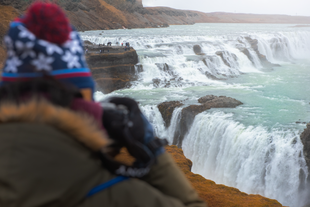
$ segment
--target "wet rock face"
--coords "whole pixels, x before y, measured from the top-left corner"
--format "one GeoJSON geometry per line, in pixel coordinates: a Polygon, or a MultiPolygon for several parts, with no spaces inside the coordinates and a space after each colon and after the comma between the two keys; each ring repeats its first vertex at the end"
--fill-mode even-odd
{"type": "Polygon", "coordinates": [[[200,46],[198,45],[194,45],[193,48],[195,54],[198,55],[202,55],[202,50],[200,46]]]}
{"type": "Polygon", "coordinates": [[[109,93],[115,90],[126,88],[130,87],[132,81],[136,81],[138,77],[136,71],[135,66],[138,62],[138,56],[135,50],[133,49],[125,51],[121,48],[117,48],[109,47],[109,53],[107,53],[107,49],[105,47],[105,53],[99,53],[100,47],[96,48],[89,46],[89,52],[86,56],[86,60],[94,78],[98,89],[104,93],[109,93]]]}
{"type": "MultiPolygon", "coordinates": [[[[268,61],[265,55],[261,54],[258,49],[258,41],[257,39],[253,39],[249,37],[245,37],[246,41],[250,44],[252,49],[254,50],[260,60],[263,67],[267,69],[273,69],[273,67],[278,67],[281,65],[277,64],[274,64],[268,61]]],[[[253,64],[254,64],[254,61],[248,49],[244,47],[239,47],[239,50],[244,53],[253,64]]]]}
{"type": "Polygon", "coordinates": [[[216,96],[212,95],[208,95],[203,97],[202,97],[198,99],[198,102],[202,104],[203,104],[216,98],[216,96]]]}
{"type": "MultiPolygon", "coordinates": [[[[191,105],[183,108],[181,114],[181,118],[176,128],[175,134],[173,140],[173,145],[176,145],[181,148],[183,139],[185,135],[189,130],[193,122],[196,115],[211,108],[233,108],[243,104],[243,103],[235,99],[224,96],[220,96],[209,95],[199,98],[198,102],[202,104],[198,105],[191,105]]],[[[174,109],[183,105],[181,102],[175,101],[165,102],[158,105],[160,111],[165,122],[165,126],[168,127],[170,123],[174,109]]]]}
{"type": "Polygon", "coordinates": [[[92,46],[95,45],[91,42],[87,40],[85,41],[83,41],[84,47],[92,46]]]}
{"type": "Polygon", "coordinates": [[[181,102],[177,101],[172,101],[168,102],[164,102],[158,105],[158,108],[164,120],[165,127],[168,128],[170,125],[171,120],[174,109],[182,106],[183,104],[181,102]]]}
{"type": "Polygon", "coordinates": [[[182,77],[178,77],[180,76],[173,70],[173,66],[170,66],[166,63],[155,63],[159,70],[163,71],[171,76],[170,77],[170,78],[167,77],[163,79],[157,78],[152,79],[153,82],[153,86],[157,88],[162,87],[164,88],[168,88],[172,86],[173,85],[177,84],[181,86],[180,80],[181,82],[183,79],[182,77]]]}
{"type": "MultiPolygon", "coordinates": [[[[232,66],[231,61],[233,60],[230,60],[228,55],[227,53],[229,52],[225,51],[218,51],[217,50],[216,55],[220,56],[225,65],[231,68],[232,68],[232,66]]],[[[236,63],[238,59],[236,55],[231,53],[230,55],[233,59],[236,63]]]]}
{"type": "Polygon", "coordinates": [[[206,96],[199,99],[202,104],[200,105],[191,105],[182,109],[181,119],[180,122],[179,127],[174,136],[173,143],[175,145],[176,145],[181,148],[183,139],[185,135],[189,130],[193,122],[196,115],[202,112],[212,108],[233,108],[243,104],[243,103],[235,99],[229,97],[223,96],[219,96],[219,97],[210,95],[212,96],[206,96]]]}
{"type": "MultiPolygon", "coordinates": [[[[302,142],[304,146],[303,150],[306,161],[308,168],[309,174],[310,172],[310,122],[309,124],[308,122],[307,127],[300,136],[302,142]]],[[[310,176],[308,176],[308,180],[310,183],[310,176]]]]}

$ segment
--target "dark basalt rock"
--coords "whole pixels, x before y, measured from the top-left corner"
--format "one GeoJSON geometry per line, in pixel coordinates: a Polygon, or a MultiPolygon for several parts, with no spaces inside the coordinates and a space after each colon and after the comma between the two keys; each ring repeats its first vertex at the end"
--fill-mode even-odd
{"type": "Polygon", "coordinates": [[[200,45],[194,45],[193,48],[194,53],[197,55],[204,55],[206,54],[202,53],[202,49],[201,49],[200,45]]]}
{"type": "Polygon", "coordinates": [[[216,98],[218,97],[213,95],[212,95],[209,95],[202,97],[198,99],[198,102],[202,104],[203,104],[216,98]]]}
{"type": "MultiPolygon", "coordinates": [[[[216,55],[211,56],[207,55],[203,55],[203,59],[200,60],[209,68],[211,72],[207,71],[199,70],[206,75],[209,79],[218,80],[226,80],[228,78],[232,78],[238,76],[236,75],[230,74],[232,75],[227,75],[224,73],[219,73],[219,72],[215,64],[211,64],[214,63],[216,61],[217,57],[216,55]]],[[[230,63],[228,65],[230,68],[230,63]]],[[[232,54],[231,54],[232,56],[234,55],[232,54]]],[[[236,56],[235,58],[237,58],[236,56]]]]}
{"type": "MultiPolygon", "coordinates": [[[[177,145],[181,149],[183,138],[190,128],[193,122],[196,115],[202,112],[212,108],[233,108],[243,104],[243,103],[235,99],[224,96],[220,96],[208,95],[200,98],[198,101],[202,105],[191,105],[183,108],[181,114],[181,118],[177,126],[173,140],[173,145],[177,145]]],[[[159,111],[160,111],[165,122],[165,126],[169,128],[174,109],[183,105],[180,101],[171,101],[169,102],[165,102],[158,105],[159,111]]]]}
{"type": "Polygon", "coordinates": [[[171,101],[169,102],[164,102],[158,105],[158,108],[164,120],[165,127],[169,128],[171,120],[173,112],[175,108],[180,107],[184,104],[179,101],[171,101]]]}
{"type": "Polygon", "coordinates": [[[156,66],[161,70],[168,73],[169,74],[173,76],[174,76],[174,74],[173,69],[172,71],[167,63],[155,63],[156,66]]]}
{"type": "MultiPolygon", "coordinates": [[[[261,62],[262,66],[267,69],[273,69],[273,67],[280,67],[280,65],[278,64],[274,64],[268,61],[265,55],[261,54],[258,49],[258,41],[257,39],[253,39],[249,37],[245,37],[245,38],[247,41],[251,46],[251,47],[256,53],[261,62]]],[[[238,49],[247,56],[250,61],[254,64],[254,61],[248,49],[244,47],[239,47],[238,49]]]]}
{"type": "MultiPolygon", "coordinates": [[[[231,68],[232,67],[230,62],[225,58],[223,57],[227,54],[224,54],[229,52],[223,51],[218,51],[217,50],[216,55],[220,56],[225,65],[226,65],[231,68]]],[[[231,54],[232,57],[236,62],[238,58],[237,57],[235,54],[231,54]]]]}
{"type": "MultiPolygon", "coordinates": [[[[306,161],[308,168],[309,174],[310,172],[310,122],[309,124],[308,122],[307,127],[300,136],[302,142],[304,146],[303,150],[306,161]]],[[[308,182],[310,182],[310,176],[308,176],[308,182]]]]}
{"type": "MultiPolygon", "coordinates": [[[[117,90],[130,87],[132,81],[136,81],[138,78],[135,66],[138,62],[138,56],[135,50],[132,48],[128,51],[124,51],[124,48],[119,46],[111,47],[88,46],[89,52],[86,56],[86,60],[92,72],[93,78],[94,78],[98,88],[100,90],[104,93],[109,93],[115,90],[117,90]],[[100,49],[106,51],[103,53],[99,53],[100,49]],[[107,49],[110,49],[108,54],[107,49]]],[[[138,66],[138,71],[143,69],[138,66]]]]}
{"type": "Polygon", "coordinates": [[[153,78],[155,79],[152,79],[154,87],[156,87],[156,88],[160,86],[161,82],[162,81],[158,78],[153,78]]]}
{"type": "Polygon", "coordinates": [[[174,136],[173,143],[171,144],[176,145],[180,148],[181,148],[183,139],[185,135],[189,130],[193,122],[196,115],[202,112],[212,108],[234,108],[242,104],[244,104],[243,103],[235,99],[229,97],[223,96],[218,96],[220,97],[209,95],[211,96],[206,96],[199,99],[203,104],[201,105],[191,105],[182,109],[181,119],[180,122],[179,127],[174,136]]]}
{"type": "Polygon", "coordinates": [[[86,40],[84,41],[83,42],[84,46],[92,46],[95,45],[91,42],[87,40],[86,40]]]}

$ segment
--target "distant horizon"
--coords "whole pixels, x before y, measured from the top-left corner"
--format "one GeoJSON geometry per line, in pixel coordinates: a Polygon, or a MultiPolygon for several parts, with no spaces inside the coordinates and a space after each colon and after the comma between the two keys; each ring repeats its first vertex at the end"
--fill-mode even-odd
{"type": "Polygon", "coordinates": [[[219,13],[242,14],[267,15],[282,15],[293,16],[310,17],[310,1],[308,0],[260,0],[260,2],[256,1],[240,0],[234,0],[233,2],[230,0],[223,0],[219,2],[202,2],[199,0],[191,0],[190,4],[184,0],[142,0],[143,7],[168,7],[173,9],[188,10],[197,11],[205,13],[219,13]]]}
{"type": "Polygon", "coordinates": [[[238,12],[234,13],[234,12],[216,11],[210,12],[205,12],[197,10],[191,9],[184,9],[174,8],[167,6],[142,6],[145,8],[169,8],[179,10],[200,12],[208,14],[214,13],[218,13],[233,14],[239,14],[256,15],[265,15],[269,16],[267,15],[283,16],[300,17],[310,17],[310,14],[309,16],[303,15],[298,15],[282,14],[271,14],[255,13],[244,13],[238,12]]]}

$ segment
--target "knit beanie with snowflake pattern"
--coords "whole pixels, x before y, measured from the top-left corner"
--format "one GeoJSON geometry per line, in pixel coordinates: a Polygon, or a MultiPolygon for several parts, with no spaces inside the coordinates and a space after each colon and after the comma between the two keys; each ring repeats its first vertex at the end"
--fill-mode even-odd
{"type": "Polygon", "coordinates": [[[24,17],[17,19],[11,23],[7,34],[4,38],[4,42],[7,49],[7,59],[3,68],[1,78],[1,84],[17,81],[31,80],[31,78],[41,77],[44,75],[50,75],[63,82],[72,84],[81,89],[90,89],[92,94],[94,91],[94,81],[85,60],[82,42],[76,30],[70,25],[68,20],[63,11],[57,5],[50,3],[36,2],[30,6],[24,17]]]}

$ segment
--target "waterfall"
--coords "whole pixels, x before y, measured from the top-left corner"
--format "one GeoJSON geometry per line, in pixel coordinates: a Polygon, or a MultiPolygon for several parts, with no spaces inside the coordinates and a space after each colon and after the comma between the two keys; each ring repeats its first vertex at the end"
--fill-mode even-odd
{"type": "Polygon", "coordinates": [[[309,174],[303,154],[303,146],[299,137],[298,132],[275,129],[268,130],[260,126],[255,127],[251,126],[247,127],[231,119],[232,114],[226,114],[222,112],[216,112],[208,113],[204,112],[196,116],[192,127],[186,136],[183,142],[182,148],[186,157],[193,161],[192,171],[216,182],[237,188],[245,192],[253,194],[259,194],[271,198],[276,199],[284,205],[295,206],[301,206],[300,193],[306,185],[306,178],[309,174]]]}
{"type": "Polygon", "coordinates": [[[165,131],[164,121],[161,115],[157,106],[155,105],[146,105],[144,106],[140,106],[141,111],[152,125],[154,129],[155,136],[157,136],[161,138],[166,138],[165,131]]]}
{"type": "Polygon", "coordinates": [[[174,135],[180,120],[181,113],[183,108],[181,106],[180,108],[176,108],[173,112],[171,120],[170,125],[167,130],[167,135],[169,144],[172,144],[174,135]]]}
{"type": "MultiPolygon", "coordinates": [[[[155,135],[162,138],[167,138],[170,144],[179,126],[182,108],[174,109],[169,127],[165,128],[164,121],[157,107],[162,101],[181,101],[186,106],[197,103],[197,98],[206,95],[223,95],[239,99],[244,103],[245,110],[238,108],[236,110],[224,109],[225,113],[218,110],[214,112],[208,111],[197,115],[191,127],[184,138],[182,146],[185,156],[193,161],[192,171],[216,182],[237,188],[246,193],[260,194],[269,198],[276,199],[284,205],[298,207],[305,205],[304,197],[309,198],[306,181],[309,176],[303,153],[303,146],[299,137],[301,129],[309,119],[308,113],[309,93],[308,74],[310,50],[310,28],[292,28],[288,25],[236,24],[197,24],[190,26],[172,26],[168,28],[148,29],[116,30],[106,31],[99,35],[103,31],[91,31],[81,33],[82,39],[98,44],[112,42],[112,46],[118,42],[130,42],[131,46],[136,50],[139,57],[139,64],[136,70],[138,77],[138,81],[133,82],[131,88],[114,92],[110,95],[130,96],[139,101],[141,110],[154,127],[155,135]],[[287,100],[301,101],[306,104],[296,104],[287,100]],[[276,97],[277,101],[272,101],[276,97]],[[279,120],[282,115],[283,120],[279,120]],[[280,117],[279,112],[283,113],[280,117]]],[[[97,100],[110,96],[97,92],[95,96],[97,100]]]]}
{"type": "MultiPolygon", "coordinates": [[[[306,31],[290,32],[275,32],[222,35],[213,35],[182,36],[174,34],[147,35],[143,36],[139,35],[125,35],[116,29],[117,34],[106,35],[107,31],[99,35],[89,35],[81,33],[82,39],[90,41],[96,44],[100,44],[110,42],[114,44],[122,42],[130,42],[131,46],[135,48],[139,56],[139,62],[143,67],[143,71],[139,72],[139,80],[133,83],[133,88],[160,88],[201,86],[218,84],[218,81],[240,76],[242,73],[255,72],[260,72],[264,67],[259,56],[261,55],[265,56],[267,61],[273,63],[294,62],[298,59],[303,58],[308,58],[310,54],[310,32],[306,31]],[[193,50],[194,45],[198,45],[201,49],[201,54],[195,54],[193,50]],[[253,40],[257,40],[257,46],[249,44],[248,38],[253,40]],[[252,47],[258,47],[257,51],[252,47]],[[165,69],[160,66],[166,65],[165,69]],[[260,54],[256,54],[258,50],[260,54]]],[[[141,32],[141,29],[136,32],[141,32]]]]}

